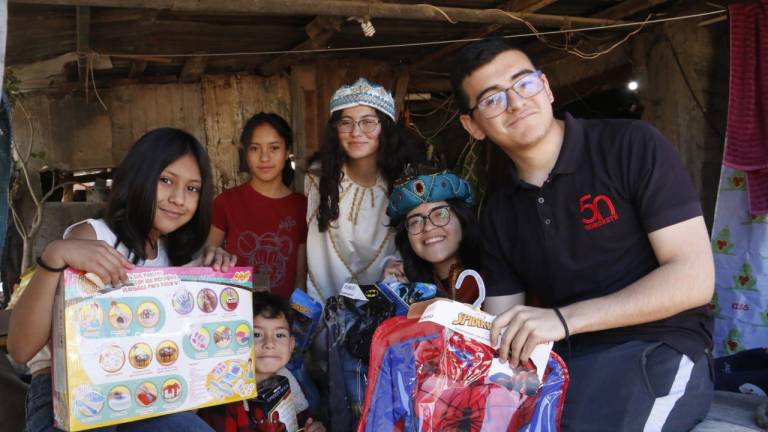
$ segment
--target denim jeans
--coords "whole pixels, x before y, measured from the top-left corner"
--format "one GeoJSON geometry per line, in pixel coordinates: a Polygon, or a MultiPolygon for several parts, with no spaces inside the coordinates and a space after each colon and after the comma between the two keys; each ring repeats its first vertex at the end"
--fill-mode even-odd
{"type": "MultiPolygon", "coordinates": [[[[52,386],[50,374],[41,374],[33,377],[28,390],[26,404],[26,432],[41,432],[62,431],[54,426],[54,421],[52,397],[52,386]]],[[[214,432],[212,428],[208,425],[192,411],[171,414],[103,428],[93,429],[91,431],[151,432],[163,431],[172,432],[214,432]]]]}
{"type": "Polygon", "coordinates": [[[353,431],[358,422],[365,396],[368,369],[367,362],[351,354],[348,349],[348,333],[361,319],[362,311],[354,307],[354,301],[337,296],[331,298],[326,302],[325,315],[326,333],[327,339],[329,395],[330,430],[342,432],[353,431]]]}

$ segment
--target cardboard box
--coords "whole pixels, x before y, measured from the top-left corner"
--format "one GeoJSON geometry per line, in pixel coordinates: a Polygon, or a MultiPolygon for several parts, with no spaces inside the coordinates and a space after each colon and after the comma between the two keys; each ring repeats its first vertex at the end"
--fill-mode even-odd
{"type": "Polygon", "coordinates": [[[256,397],[256,384],[253,370],[252,299],[252,277],[250,267],[237,267],[226,273],[214,272],[211,268],[179,267],[142,267],[129,272],[129,283],[121,287],[99,287],[79,271],[65,270],[55,301],[53,329],[53,397],[56,426],[71,431],[79,431],[256,397]]]}

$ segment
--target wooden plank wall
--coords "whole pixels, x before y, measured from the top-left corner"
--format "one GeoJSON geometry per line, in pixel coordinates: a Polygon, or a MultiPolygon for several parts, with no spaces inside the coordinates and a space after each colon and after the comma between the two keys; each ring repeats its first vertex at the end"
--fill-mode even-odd
{"type": "Polygon", "coordinates": [[[273,112],[284,117],[290,124],[291,113],[290,80],[285,77],[276,77],[265,78],[248,75],[229,75],[225,76],[205,76],[202,83],[202,101],[207,147],[213,165],[215,184],[217,190],[234,186],[248,177],[240,171],[241,165],[239,153],[240,145],[240,136],[244,123],[254,114],[261,112],[273,112]]]}
{"type": "Polygon", "coordinates": [[[205,144],[205,133],[203,125],[203,106],[200,85],[196,84],[128,85],[111,88],[109,94],[109,115],[111,122],[111,160],[114,165],[118,164],[136,140],[148,131],[160,127],[174,127],[186,130],[205,144]]]}
{"type": "Polygon", "coordinates": [[[35,161],[34,168],[38,169],[45,165],[64,170],[79,170],[112,167],[117,165],[134,142],[149,130],[159,127],[176,127],[186,130],[199,139],[207,148],[214,168],[214,181],[217,191],[233,186],[242,179],[238,152],[240,131],[244,122],[253,114],[260,111],[274,111],[290,121],[290,83],[287,77],[265,78],[233,75],[229,76],[208,76],[199,84],[154,84],[118,86],[98,92],[109,110],[105,111],[91,92],[87,102],[81,93],[58,94],[46,93],[29,93],[22,100],[24,108],[16,107],[13,114],[14,132],[18,142],[25,147],[32,141],[33,151],[45,154],[45,160],[35,161]]]}
{"type": "Polygon", "coordinates": [[[722,160],[726,125],[728,94],[728,56],[723,54],[728,52],[728,26],[724,23],[701,28],[695,22],[687,23],[666,23],[644,34],[633,46],[633,63],[637,66],[640,83],[639,97],[644,108],[643,119],[654,125],[678,150],[700,195],[707,225],[712,226],[722,160]],[[693,95],[703,105],[704,111],[700,110],[693,95]],[[680,61],[679,66],[673,54],[672,46],[680,61]],[[682,66],[688,85],[680,70],[682,66]]]}
{"type": "Polygon", "coordinates": [[[98,91],[108,110],[103,108],[91,90],[87,102],[82,92],[64,94],[46,93],[29,93],[23,100],[32,121],[34,134],[30,133],[21,110],[14,111],[14,125],[17,138],[26,143],[32,141],[36,151],[44,151],[49,166],[64,170],[77,170],[112,167],[117,165],[134,142],[149,130],[165,126],[181,128],[196,136],[207,148],[213,165],[215,185],[217,192],[246,180],[246,174],[242,172],[239,139],[243,124],[256,112],[276,112],[292,124],[295,136],[294,155],[298,165],[296,189],[302,190],[304,161],[317,150],[329,116],[329,101],[338,86],[365,77],[393,90],[397,76],[392,66],[382,62],[362,60],[319,60],[293,66],[291,76],[260,77],[252,75],[207,75],[200,83],[182,84],[137,84],[118,86],[98,91]]]}

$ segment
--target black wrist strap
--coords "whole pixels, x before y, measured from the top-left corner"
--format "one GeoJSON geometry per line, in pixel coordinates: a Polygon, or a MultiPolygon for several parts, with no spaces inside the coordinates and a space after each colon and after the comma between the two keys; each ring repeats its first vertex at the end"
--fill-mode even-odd
{"type": "Polygon", "coordinates": [[[62,272],[68,268],[69,266],[65,264],[65,265],[60,268],[56,268],[51,266],[44,262],[41,256],[36,257],[36,262],[39,267],[47,271],[55,273],[59,273],[62,272]]]}
{"type": "Polygon", "coordinates": [[[572,359],[571,358],[571,353],[570,332],[567,323],[559,309],[557,307],[553,307],[553,309],[560,321],[565,331],[565,340],[567,345],[568,355],[568,360],[572,359]]]}

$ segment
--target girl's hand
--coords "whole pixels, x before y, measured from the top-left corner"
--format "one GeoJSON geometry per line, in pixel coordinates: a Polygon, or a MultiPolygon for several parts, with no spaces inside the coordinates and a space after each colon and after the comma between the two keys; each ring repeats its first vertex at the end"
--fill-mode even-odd
{"type": "Polygon", "coordinates": [[[227,252],[223,249],[219,247],[205,246],[202,255],[188,264],[186,266],[210,266],[216,271],[226,272],[231,267],[235,265],[237,260],[236,256],[227,252]]]}
{"type": "Polygon", "coordinates": [[[67,239],[55,241],[48,245],[41,256],[42,260],[51,267],[62,267],[66,265],[79,270],[96,274],[103,282],[115,285],[128,282],[126,270],[130,270],[136,267],[114,248],[104,241],[96,240],[67,239]]]}
{"type": "Polygon", "coordinates": [[[409,282],[405,275],[403,262],[401,260],[397,260],[393,259],[388,262],[384,269],[382,273],[381,280],[390,280],[394,279],[399,282],[409,282]]]}

